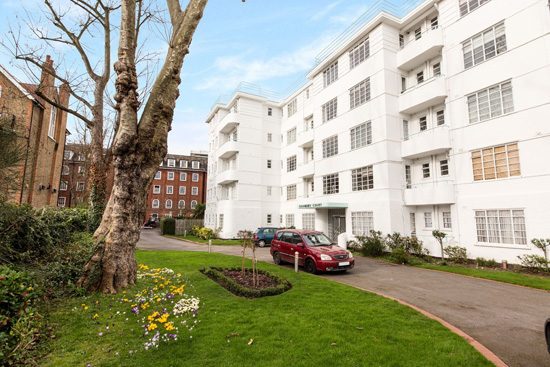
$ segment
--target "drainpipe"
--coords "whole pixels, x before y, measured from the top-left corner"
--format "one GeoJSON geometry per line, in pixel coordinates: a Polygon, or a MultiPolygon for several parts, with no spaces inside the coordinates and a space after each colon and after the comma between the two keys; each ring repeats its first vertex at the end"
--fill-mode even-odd
{"type": "Polygon", "coordinates": [[[25,182],[26,171],[28,162],[29,150],[30,142],[30,138],[32,131],[32,127],[34,115],[35,104],[34,101],[31,110],[31,119],[28,134],[27,138],[26,136],[27,144],[26,151],[24,168],[21,186],[21,190],[19,204],[21,205],[22,203],[24,186],[25,182]]]}

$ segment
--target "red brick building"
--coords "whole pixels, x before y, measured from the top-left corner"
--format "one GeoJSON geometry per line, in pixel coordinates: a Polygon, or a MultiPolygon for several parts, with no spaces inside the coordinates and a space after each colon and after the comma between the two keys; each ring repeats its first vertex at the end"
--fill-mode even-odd
{"type": "Polygon", "coordinates": [[[80,204],[87,204],[89,196],[88,181],[88,176],[89,164],[88,160],[90,145],[69,143],[65,147],[61,177],[59,188],[58,207],[75,207],[80,204]]]}
{"type": "Polygon", "coordinates": [[[53,62],[48,55],[44,66],[51,71],[42,73],[39,85],[21,83],[0,64],[0,129],[13,133],[16,137],[16,144],[20,145],[24,152],[24,157],[9,173],[9,180],[2,180],[4,186],[0,188],[0,194],[8,201],[40,207],[47,205],[55,206],[57,203],[66,133],[67,113],[51,105],[36,94],[39,92],[62,105],[67,106],[69,102],[69,90],[63,86],[55,87],[53,62]]]}
{"type": "Polygon", "coordinates": [[[164,216],[183,216],[187,217],[191,216],[197,204],[206,202],[206,190],[207,168],[208,163],[207,154],[204,154],[191,152],[191,155],[178,155],[168,154],[159,167],[150,189],[148,199],[148,204],[144,221],[150,218],[160,218],[164,216]]]}

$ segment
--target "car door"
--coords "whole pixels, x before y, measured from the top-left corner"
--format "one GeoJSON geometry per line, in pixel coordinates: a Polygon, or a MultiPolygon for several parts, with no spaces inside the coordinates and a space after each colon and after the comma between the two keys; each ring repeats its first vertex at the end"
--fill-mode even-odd
{"type": "Polygon", "coordinates": [[[266,244],[271,244],[272,241],[274,237],[276,230],[272,228],[268,228],[264,230],[264,240],[266,244]]]}
{"type": "Polygon", "coordinates": [[[279,242],[280,244],[280,249],[281,259],[284,261],[289,262],[293,262],[293,251],[291,256],[292,240],[292,232],[283,232],[283,233],[279,242]]]}
{"type": "Polygon", "coordinates": [[[292,241],[294,246],[292,246],[292,252],[294,257],[295,252],[298,252],[299,263],[300,267],[305,265],[305,258],[307,253],[307,249],[305,245],[305,243],[300,234],[296,233],[293,233],[293,236],[292,241]]]}

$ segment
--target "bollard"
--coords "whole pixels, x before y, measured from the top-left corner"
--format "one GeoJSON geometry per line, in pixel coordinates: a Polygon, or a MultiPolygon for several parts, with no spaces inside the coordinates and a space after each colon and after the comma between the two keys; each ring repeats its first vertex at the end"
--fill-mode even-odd
{"type": "Polygon", "coordinates": [[[208,243],[208,252],[211,253],[211,248],[212,242],[211,238],[208,243]]]}
{"type": "Polygon", "coordinates": [[[507,264],[508,266],[507,260],[503,260],[502,263],[502,268],[503,270],[507,270],[508,268],[507,264]]]}
{"type": "Polygon", "coordinates": [[[298,265],[299,253],[297,252],[295,252],[295,272],[298,272],[298,265]]]}

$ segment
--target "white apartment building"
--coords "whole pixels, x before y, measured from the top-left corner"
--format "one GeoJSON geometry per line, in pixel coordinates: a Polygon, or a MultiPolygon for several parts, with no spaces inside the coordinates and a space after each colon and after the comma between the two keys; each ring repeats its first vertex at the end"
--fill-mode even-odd
{"type": "Polygon", "coordinates": [[[446,244],[467,247],[469,258],[482,257],[515,263],[519,254],[542,254],[529,242],[533,238],[550,238],[550,13],[548,0],[425,0],[401,16],[391,14],[382,7],[330,46],[307,76],[308,82],[282,101],[237,89],[228,103],[216,103],[207,119],[209,126],[209,168],[205,224],[211,228],[221,228],[221,237],[234,237],[238,230],[269,226],[292,226],[323,231],[333,237],[344,231],[349,237],[368,234],[371,229],[418,236],[433,255],[440,256],[440,250],[431,233],[434,228],[446,232],[446,244]]]}

